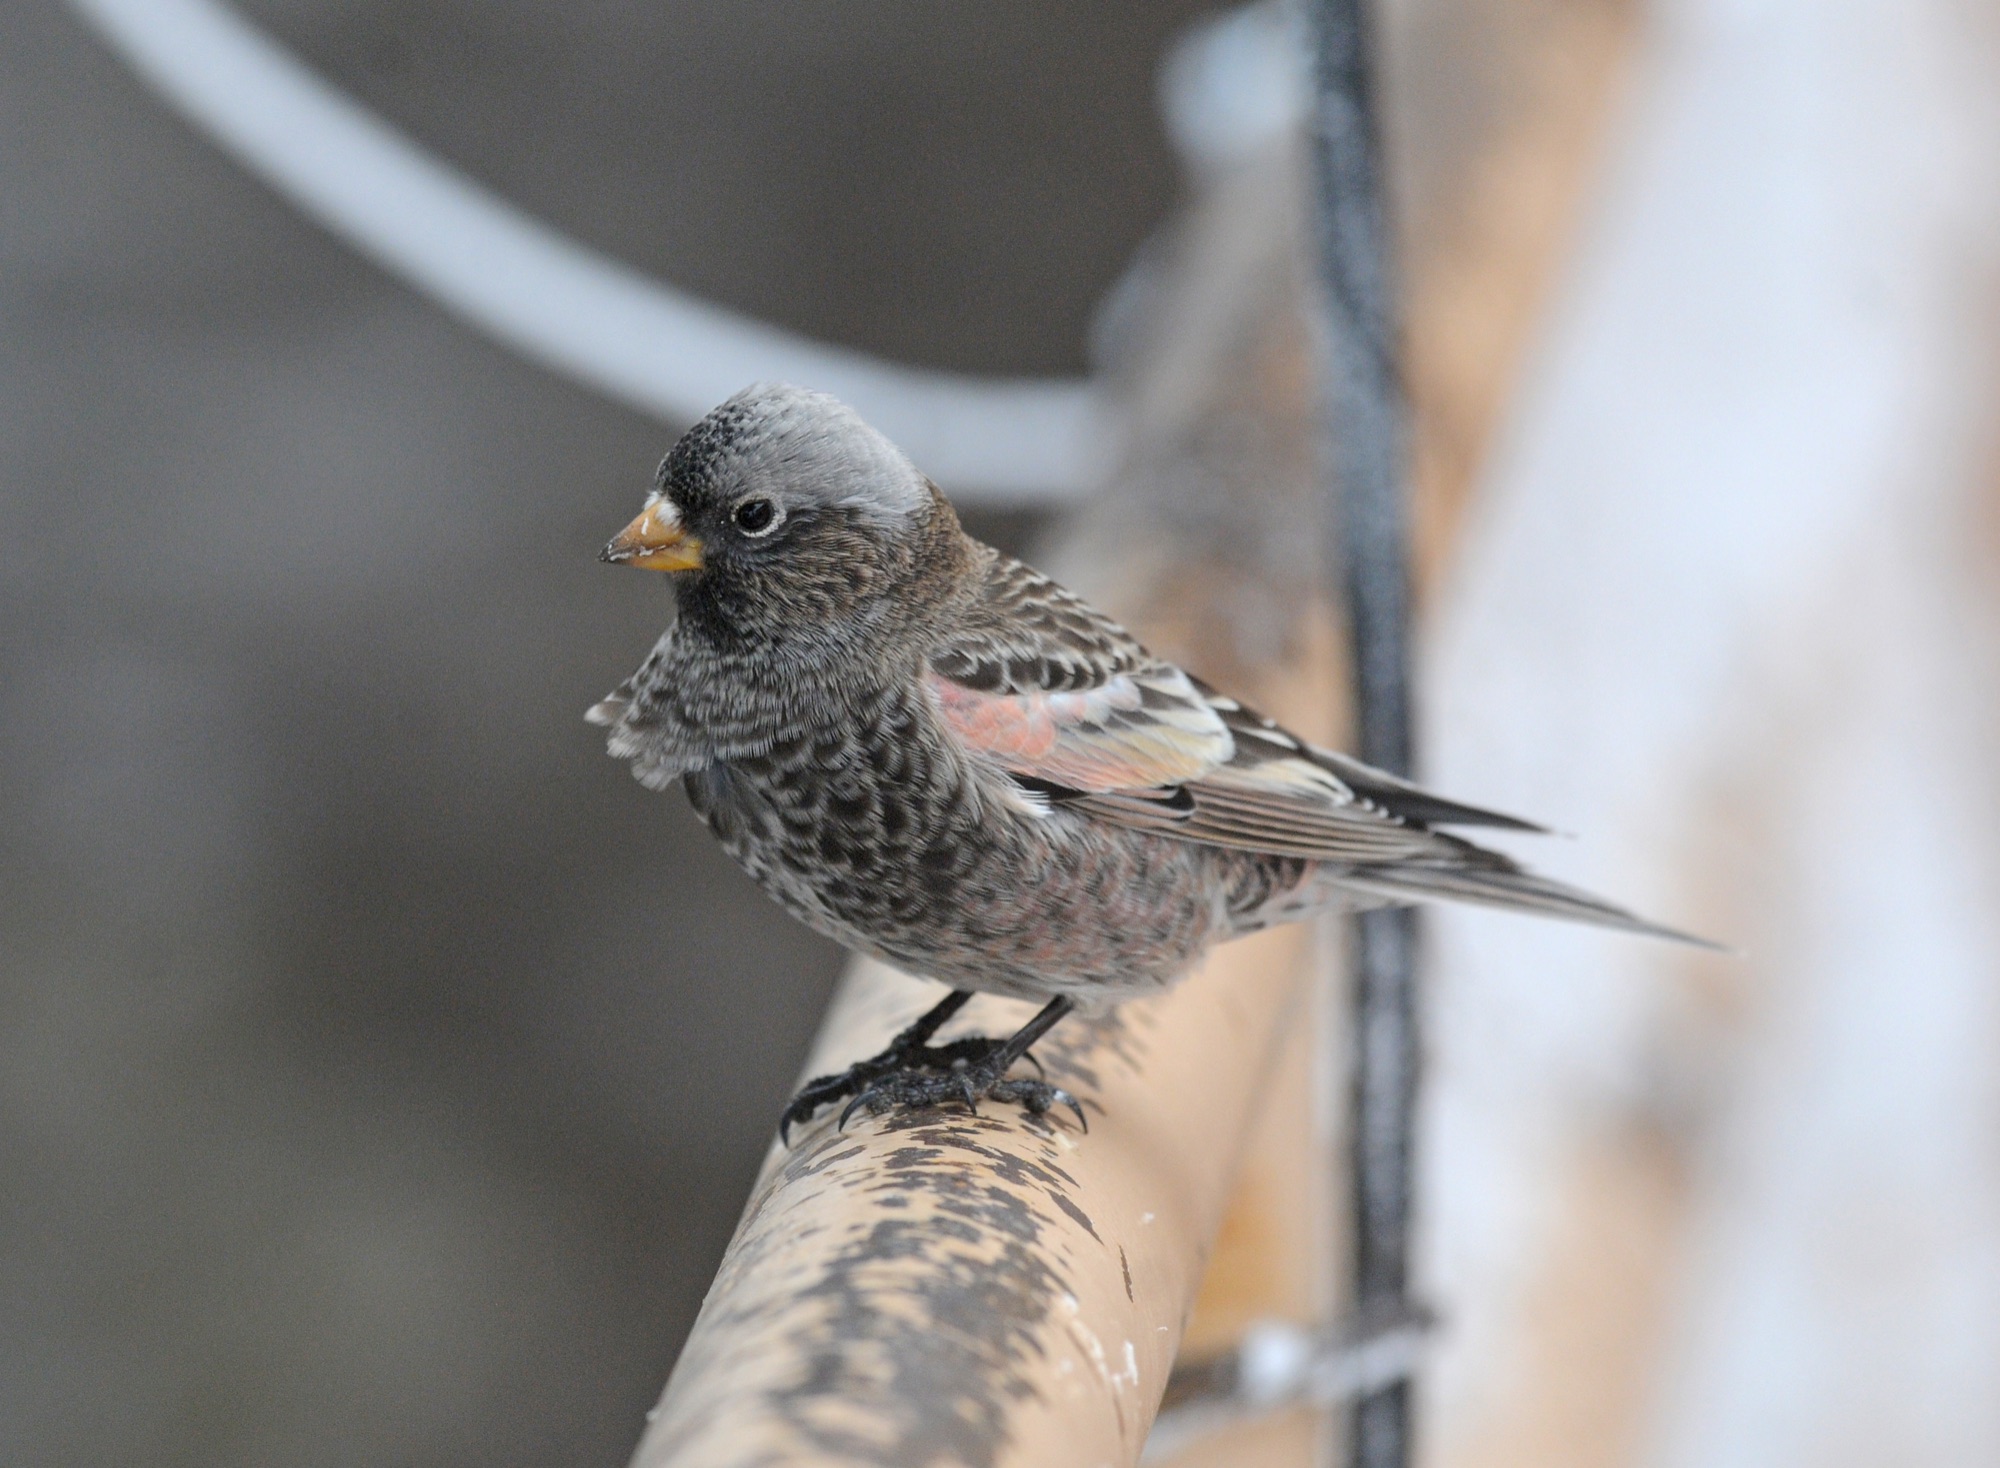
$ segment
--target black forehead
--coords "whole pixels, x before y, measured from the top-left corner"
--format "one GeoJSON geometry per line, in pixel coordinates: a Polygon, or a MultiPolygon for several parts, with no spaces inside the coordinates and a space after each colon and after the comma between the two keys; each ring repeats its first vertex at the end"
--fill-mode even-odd
{"type": "Polygon", "coordinates": [[[699,506],[713,495],[717,467],[743,439],[753,416],[748,406],[730,403],[718,407],[689,429],[671,449],[661,465],[655,480],[658,488],[683,509],[699,506]]]}

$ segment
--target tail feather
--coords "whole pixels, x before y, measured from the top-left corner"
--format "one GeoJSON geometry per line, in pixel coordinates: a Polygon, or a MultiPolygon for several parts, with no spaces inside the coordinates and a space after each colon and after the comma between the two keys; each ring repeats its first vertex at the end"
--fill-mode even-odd
{"type": "Polygon", "coordinates": [[[1492,862],[1458,865],[1406,862],[1391,866],[1351,868],[1340,877],[1343,886],[1400,904],[1439,897],[1509,910],[1553,916],[1722,952],[1731,950],[1711,940],[1645,920],[1630,911],[1577,888],[1525,871],[1505,858],[1479,848],[1467,848],[1492,862]]]}

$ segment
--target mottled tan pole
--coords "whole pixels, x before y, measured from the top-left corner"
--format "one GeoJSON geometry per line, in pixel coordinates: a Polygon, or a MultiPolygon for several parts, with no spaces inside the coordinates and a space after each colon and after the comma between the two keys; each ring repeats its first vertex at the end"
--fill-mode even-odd
{"type": "MultiPolygon", "coordinates": [[[[1279,1323],[1312,1332],[1339,1318],[1340,1259],[1326,1244],[1341,1222],[1333,1167],[1338,1121],[1330,1104],[1331,1079],[1320,1072],[1339,1014],[1330,985],[1308,984],[1308,1007],[1289,1028],[1265,1088],[1236,1173],[1232,1196],[1213,1245],[1176,1366],[1204,1385],[1205,1364],[1231,1358],[1251,1331],[1279,1323]]],[[[1144,1460],[1147,1468],[1315,1468],[1329,1461],[1331,1413],[1308,1403],[1264,1409],[1241,1400],[1207,1405],[1196,1422],[1158,1423],[1144,1460]]],[[[1316,934],[1318,955],[1305,958],[1316,967],[1333,954],[1332,946],[1316,934]]]]}
{"type": "MultiPolygon", "coordinates": [[[[1249,1110],[1298,996],[1295,934],[1279,933],[1232,946],[1179,991],[1058,1032],[1041,1050],[1051,1076],[1083,1097],[1093,1130],[1028,1123],[1015,1108],[992,1106],[980,1117],[937,1111],[856,1120],[844,1134],[822,1121],[788,1153],[774,1151],[637,1458],[639,1465],[837,1464],[1122,1465],[1136,1462],[1181,1339],[1181,1327],[1225,1201],[1249,1110]]],[[[812,1066],[824,1070],[876,1049],[941,992],[869,964],[852,974],[824,1029],[812,1066]]],[[[1030,1014],[1029,1007],[982,997],[967,1013],[980,1027],[1001,1033],[1030,1014]]]]}

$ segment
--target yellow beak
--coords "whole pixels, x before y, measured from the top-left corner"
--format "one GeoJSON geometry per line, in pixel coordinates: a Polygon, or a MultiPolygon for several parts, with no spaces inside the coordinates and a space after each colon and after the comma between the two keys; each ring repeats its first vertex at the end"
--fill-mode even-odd
{"type": "Polygon", "coordinates": [[[644,511],[607,544],[601,554],[602,561],[667,572],[698,570],[704,565],[701,542],[685,531],[671,502],[662,497],[649,502],[644,511]]]}

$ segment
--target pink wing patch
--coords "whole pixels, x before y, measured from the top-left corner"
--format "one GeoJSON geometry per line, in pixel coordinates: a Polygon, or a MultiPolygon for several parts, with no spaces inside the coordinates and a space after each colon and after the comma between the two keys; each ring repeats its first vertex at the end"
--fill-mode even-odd
{"type": "Polygon", "coordinates": [[[1216,768],[1233,753],[1233,739],[1223,722],[1176,669],[1164,668],[1114,677],[1095,690],[1001,694],[978,692],[933,674],[928,679],[948,727],[972,750],[1011,772],[1088,792],[1147,789],[1192,780],[1216,768]],[[1141,680],[1157,695],[1148,709],[1141,680]]]}

